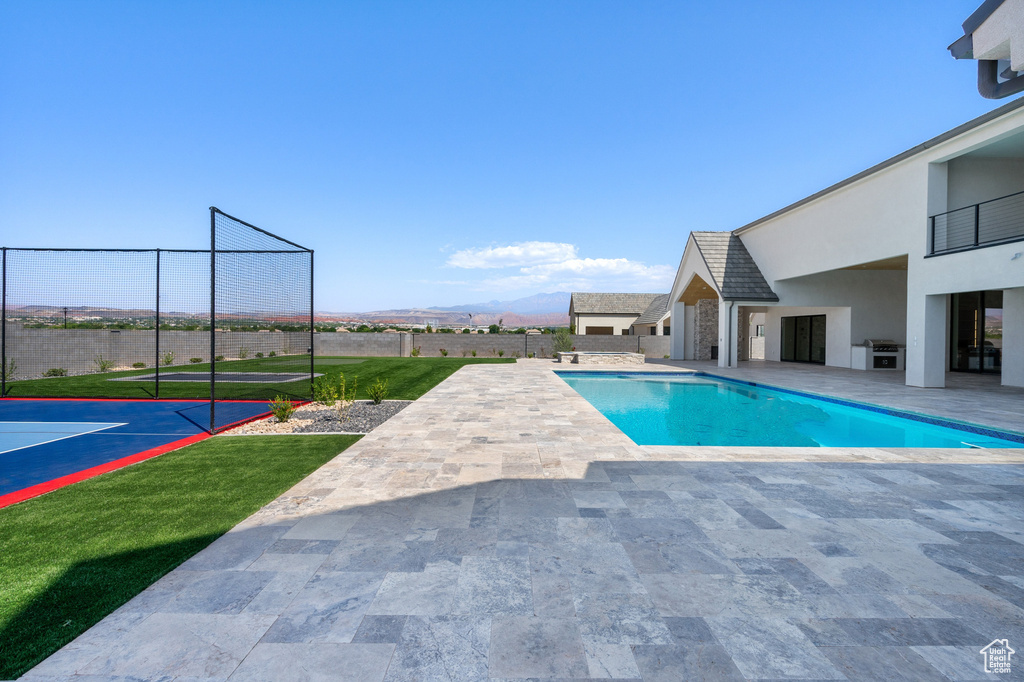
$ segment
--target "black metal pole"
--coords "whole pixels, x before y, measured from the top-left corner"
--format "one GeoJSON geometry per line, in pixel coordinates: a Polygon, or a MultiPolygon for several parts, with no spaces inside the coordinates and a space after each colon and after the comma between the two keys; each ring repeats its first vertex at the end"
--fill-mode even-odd
{"type": "Polygon", "coordinates": [[[313,389],[315,370],[315,327],[314,304],[314,254],[311,249],[309,253],[310,263],[310,326],[310,344],[309,348],[310,356],[310,398],[313,398],[313,389]]]}
{"type": "Polygon", "coordinates": [[[210,250],[210,304],[211,308],[210,315],[210,432],[215,434],[215,354],[216,350],[215,341],[215,275],[216,231],[215,222],[216,208],[211,207],[210,214],[211,245],[210,250]]]}
{"type": "Polygon", "coordinates": [[[6,396],[6,379],[8,370],[6,356],[6,274],[7,248],[3,246],[2,253],[2,266],[0,266],[0,279],[2,279],[2,284],[0,284],[0,397],[6,396]]]}
{"type": "Polygon", "coordinates": [[[160,249],[156,249],[156,289],[155,312],[155,394],[154,398],[159,398],[159,376],[160,354],[160,254],[160,249]]]}

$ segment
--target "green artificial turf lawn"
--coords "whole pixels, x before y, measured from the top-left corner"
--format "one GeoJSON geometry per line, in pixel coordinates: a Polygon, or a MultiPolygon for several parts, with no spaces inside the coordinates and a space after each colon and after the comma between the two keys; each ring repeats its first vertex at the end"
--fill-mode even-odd
{"type": "MultiPolygon", "coordinates": [[[[393,357],[359,358],[316,357],[315,371],[333,376],[344,373],[348,386],[352,386],[352,378],[358,377],[357,399],[367,399],[366,389],[378,378],[388,381],[389,399],[415,400],[466,364],[515,362],[513,358],[405,358],[393,357]]],[[[153,368],[139,370],[100,373],[58,378],[21,380],[8,383],[8,396],[151,398],[154,392],[154,381],[110,381],[115,378],[154,373],[153,368]]],[[[309,399],[307,380],[274,384],[217,383],[216,387],[218,399],[269,400],[277,395],[309,399]]],[[[217,372],[309,372],[309,356],[295,355],[277,357],[217,362],[217,372]]],[[[160,381],[160,398],[207,399],[210,391],[208,383],[160,381]]],[[[181,366],[161,367],[161,372],[209,372],[208,362],[181,366]]]]}
{"type": "Polygon", "coordinates": [[[16,678],[233,527],[359,439],[356,435],[216,437],[135,465],[84,481],[0,511],[0,679],[16,678]]]}

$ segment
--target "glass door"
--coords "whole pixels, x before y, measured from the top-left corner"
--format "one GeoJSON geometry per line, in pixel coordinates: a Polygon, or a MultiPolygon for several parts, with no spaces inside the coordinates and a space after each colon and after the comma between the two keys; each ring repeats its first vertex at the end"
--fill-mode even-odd
{"type": "Polygon", "coordinates": [[[950,359],[950,370],[957,371],[988,373],[1001,373],[1002,325],[1002,290],[960,293],[952,295],[950,359]]]}
{"type": "Polygon", "coordinates": [[[826,316],[822,315],[782,317],[781,360],[786,361],[825,364],[826,328],[826,316]]]}

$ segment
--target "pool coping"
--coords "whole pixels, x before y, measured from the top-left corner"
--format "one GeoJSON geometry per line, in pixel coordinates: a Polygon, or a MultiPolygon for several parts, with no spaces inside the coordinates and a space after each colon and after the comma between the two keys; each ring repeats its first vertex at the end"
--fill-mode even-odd
{"type": "MultiPolygon", "coordinates": [[[[605,376],[613,374],[620,375],[661,376],[681,375],[710,377],[723,382],[762,388],[798,396],[807,397],[834,404],[861,409],[872,412],[966,432],[988,437],[1019,443],[1024,447],[1024,432],[1004,430],[975,423],[857,401],[806,391],[787,388],[765,383],[726,377],[701,370],[617,370],[613,369],[601,370],[562,370],[556,369],[553,373],[557,376],[563,374],[605,376]]],[[[686,445],[646,445],[636,444],[641,447],[693,447],[686,445]]],[[[725,447],[773,447],[771,446],[721,446],[725,447]]],[[[994,449],[971,445],[970,449],[994,449]]],[[[876,446],[843,446],[847,447],[878,447],[876,446]]]]}

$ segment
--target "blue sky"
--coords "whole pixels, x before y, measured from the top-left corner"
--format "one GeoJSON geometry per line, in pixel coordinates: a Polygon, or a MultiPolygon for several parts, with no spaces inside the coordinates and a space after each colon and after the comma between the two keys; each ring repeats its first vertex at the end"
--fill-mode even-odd
{"type": "Polygon", "coordinates": [[[11,246],[205,247],[210,205],[315,249],[317,310],[352,311],[468,303],[562,290],[663,291],[669,286],[690,230],[731,230],[1000,105],[977,95],[975,63],[954,61],[946,51],[978,0],[823,2],[500,2],[4,2],[0,6],[0,243],[11,246]]]}

